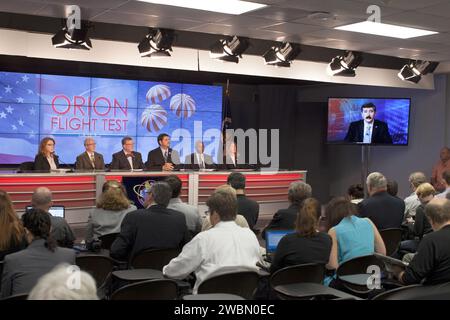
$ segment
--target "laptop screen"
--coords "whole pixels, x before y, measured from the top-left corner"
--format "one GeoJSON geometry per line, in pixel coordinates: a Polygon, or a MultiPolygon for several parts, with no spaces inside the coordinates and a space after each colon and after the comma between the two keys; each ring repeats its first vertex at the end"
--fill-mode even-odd
{"type": "MultiPolygon", "coordinates": [[[[65,207],[63,206],[52,206],[49,210],[49,212],[52,216],[65,218],[65,207]]],[[[27,210],[31,209],[33,207],[31,206],[27,206],[26,209],[27,210]]]]}
{"type": "Polygon", "coordinates": [[[294,231],[296,230],[266,230],[266,252],[268,253],[272,253],[276,251],[279,242],[285,235],[296,232],[294,231]]]}

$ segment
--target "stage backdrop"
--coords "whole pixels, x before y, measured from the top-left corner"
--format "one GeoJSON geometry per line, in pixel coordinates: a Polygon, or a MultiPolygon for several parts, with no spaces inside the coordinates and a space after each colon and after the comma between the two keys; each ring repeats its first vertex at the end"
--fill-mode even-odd
{"type": "MultiPolygon", "coordinates": [[[[137,151],[141,152],[145,161],[149,150],[157,147],[156,137],[163,132],[172,135],[176,129],[187,129],[190,134],[189,141],[172,139],[172,145],[180,152],[182,161],[187,154],[193,151],[195,141],[202,138],[202,134],[209,129],[220,129],[222,113],[222,87],[214,86],[99,78],[20,73],[0,72],[0,164],[16,164],[26,161],[33,161],[41,138],[52,135],[56,141],[56,153],[64,163],[73,164],[77,155],[84,151],[83,141],[86,136],[93,136],[97,142],[97,151],[104,155],[106,163],[110,163],[112,153],[121,150],[121,138],[128,135],[135,139],[137,151]],[[194,131],[194,123],[198,126],[201,121],[201,130],[194,131]]],[[[217,150],[220,139],[205,140],[206,150],[216,158],[215,150],[217,150]]]]}

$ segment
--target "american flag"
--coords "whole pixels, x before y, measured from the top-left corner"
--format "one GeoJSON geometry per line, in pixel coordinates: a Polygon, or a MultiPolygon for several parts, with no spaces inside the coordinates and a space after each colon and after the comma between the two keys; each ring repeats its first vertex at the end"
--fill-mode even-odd
{"type": "Polygon", "coordinates": [[[39,135],[39,118],[40,120],[39,107],[40,75],[36,74],[3,72],[0,72],[0,163],[6,164],[17,163],[33,160],[37,150],[39,135]]]}

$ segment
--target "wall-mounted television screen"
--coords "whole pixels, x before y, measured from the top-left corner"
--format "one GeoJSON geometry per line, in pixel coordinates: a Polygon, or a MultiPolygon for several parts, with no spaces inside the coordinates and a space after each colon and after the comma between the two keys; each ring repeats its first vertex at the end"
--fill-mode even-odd
{"type": "Polygon", "coordinates": [[[329,98],[328,103],[328,115],[327,142],[334,144],[355,144],[378,145],[408,145],[409,123],[410,99],[388,98],[329,98]]]}

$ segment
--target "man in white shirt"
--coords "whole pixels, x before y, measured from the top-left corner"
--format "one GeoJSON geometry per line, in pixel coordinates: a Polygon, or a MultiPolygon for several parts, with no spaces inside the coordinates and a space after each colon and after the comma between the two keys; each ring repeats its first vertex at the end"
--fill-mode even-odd
{"type": "Polygon", "coordinates": [[[171,260],[170,263],[163,268],[163,274],[169,278],[180,279],[184,279],[193,271],[196,276],[196,282],[193,289],[193,293],[196,294],[199,286],[202,282],[209,278],[210,275],[223,268],[229,269],[233,267],[240,268],[250,268],[257,271],[256,263],[260,260],[261,256],[258,240],[253,232],[248,228],[241,228],[234,222],[237,212],[237,199],[231,188],[222,188],[214,192],[209,198],[206,203],[209,209],[212,228],[206,231],[200,233],[184,246],[182,251],[179,256],[171,260]]]}
{"type": "Polygon", "coordinates": [[[427,179],[424,173],[420,172],[415,172],[410,174],[409,179],[410,187],[412,191],[411,195],[410,195],[404,199],[405,205],[405,218],[413,217],[415,216],[417,207],[421,205],[420,201],[417,196],[416,191],[419,185],[420,185],[427,182],[427,179]]]}

